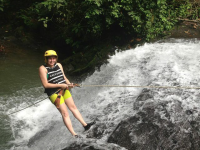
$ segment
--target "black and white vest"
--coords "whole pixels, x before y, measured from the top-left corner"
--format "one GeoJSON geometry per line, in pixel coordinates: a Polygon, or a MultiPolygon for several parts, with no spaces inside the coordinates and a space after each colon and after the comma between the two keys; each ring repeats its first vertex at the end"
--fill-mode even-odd
{"type": "MultiPolygon", "coordinates": [[[[48,73],[47,71],[47,77],[48,83],[57,84],[63,84],[67,82],[65,80],[63,74],[60,68],[57,63],[56,63],[54,67],[52,68],[48,67],[45,65],[43,66],[47,69],[48,73]]],[[[46,92],[48,96],[50,96],[56,92],[59,88],[45,88],[45,94],[46,92]]]]}

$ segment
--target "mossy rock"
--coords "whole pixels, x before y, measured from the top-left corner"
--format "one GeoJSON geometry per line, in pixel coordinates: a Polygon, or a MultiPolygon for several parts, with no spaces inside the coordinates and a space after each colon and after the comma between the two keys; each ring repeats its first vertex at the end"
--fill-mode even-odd
{"type": "Polygon", "coordinates": [[[73,55],[68,58],[63,60],[62,63],[65,69],[64,70],[68,73],[66,74],[73,75],[81,75],[87,72],[93,71],[96,66],[99,66],[106,62],[107,58],[108,60],[108,56],[112,50],[111,51],[111,46],[102,46],[97,49],[98,48],[91,48],[91,49],[84,52],[79,52],[73,55]]]}

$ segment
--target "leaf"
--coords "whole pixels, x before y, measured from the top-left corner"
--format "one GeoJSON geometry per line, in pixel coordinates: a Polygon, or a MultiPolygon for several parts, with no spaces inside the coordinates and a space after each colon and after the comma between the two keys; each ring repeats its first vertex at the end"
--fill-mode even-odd
{"type": "Polygon", "coordinates": [[[43,24],[46,29],[47,27],[47,22],[45,21],[43,21],[43,24]]]}

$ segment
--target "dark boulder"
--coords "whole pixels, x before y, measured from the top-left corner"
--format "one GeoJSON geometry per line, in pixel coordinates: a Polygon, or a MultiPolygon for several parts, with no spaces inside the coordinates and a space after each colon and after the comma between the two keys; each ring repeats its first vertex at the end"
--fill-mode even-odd
{"type": "Polygon", "coordinates": [[[186,112],[182,106],[182,102],[178,100],[174,99],[170,100],[168,97],[177,93],[179,96],[180,92],[171,92],[165,89],[163,93],[159,93],[155,90],[150,90],[144,89],[141,93],[136,100],[134,105],[135,115],[120,122],[119,124],[110,136],[108,140],[109,143],[114,143],[121,146],[131,150],[134,149],[146,150],[165,149],[175,149],[200,150],[200,138],[199,134],[200,118],[193,119],[193,110],[187,110],[186,112]],[[157,97],[158,93],[161,99],[158,101],[157,97]]]}

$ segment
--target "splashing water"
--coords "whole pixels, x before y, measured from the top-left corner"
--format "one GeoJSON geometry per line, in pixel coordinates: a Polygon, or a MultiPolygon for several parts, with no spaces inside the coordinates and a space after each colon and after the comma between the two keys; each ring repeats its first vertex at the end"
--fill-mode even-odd
{"type": "MultiPolygon", "coordinates": [[[[103,87],[86,87],[84,88],[75,88],[71,91],[76,104],[86,121],[95,120],[97,123],[89,131],[85,132],[79,122],[71,116],[72,121],[75,131],[84,137],[83,139],[73,139],[64,125],[60,114],[48,99],[32,107],[10,116],[12,131],[14,139],[11,143],[13,144],[13,149],[62,149],[75,143],[80,146],[82,142],[97,149],[125,149],[127,148],[124,144],[119,145],[108,143],[107,140],[114,131],[120,122],[136,115],[141,110],[145,108],[154,108],[156,113],[163,119],[169,120],[175,124],[185,120],[186,115],[181,113],[192,109],[193,117],[188,119],[198,118],[200,103],[198,99],[199,95],[199,91],[194,89],[151,89],[151,96],[140,102],[138,98],[144,90],[143,88],[103,87]],[[162,102],[162,110],[160,107],[162,102]],[[180,111],[176,109],[180,107],[180,111]],[[170,116],[168,118],[166,114],[170,116]]],[[[189,40],[177,39],[170,39],[166,41],[162,41],[137,47],[129,50],[117,52],[114,56],[110,56],[108,63],[101,66],[100,71],[96,71],[82,82],[82,84],[117,85],[143,85],[178,86],[200,86],[200,60],[200,42],[196,39],[189,40]]],[[[130,141],[140,144],[142,136],[137,136],[133,131],[130,141]]],[[[138,124],[144,121],[142,119],[137,122],[138,124]]]]}

